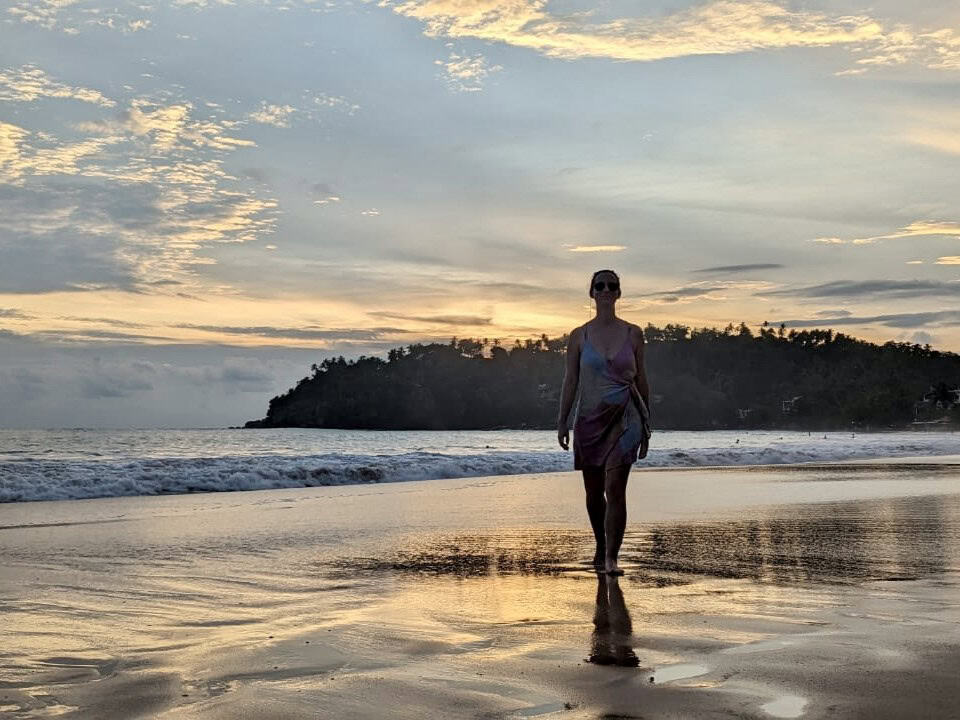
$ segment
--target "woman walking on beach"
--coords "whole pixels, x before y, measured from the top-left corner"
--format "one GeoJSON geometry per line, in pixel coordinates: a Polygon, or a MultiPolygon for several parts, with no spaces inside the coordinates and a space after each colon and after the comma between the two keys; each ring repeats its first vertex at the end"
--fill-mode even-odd
{"type": "Polygon", "coordinates": [[[594,565],[612,575],[623,575],[617,564],[626,524],[626,489],[629,472],[634,461],[646,455],[649,437],[649,392],[644,363],[644,338],[641,328],[616,317],[615,306],[621,295],[619,276],[611,270],[599,270],[591,277],[589,293],[595,304],[595,318],[570,332],[566,357],[566,366],[558,420],[558,441],[564,450],[569,449],[569,418],[574,399],[578,397],[574,434],[574,467],[583,473],[587,510],[596,541],[594,565]]]}

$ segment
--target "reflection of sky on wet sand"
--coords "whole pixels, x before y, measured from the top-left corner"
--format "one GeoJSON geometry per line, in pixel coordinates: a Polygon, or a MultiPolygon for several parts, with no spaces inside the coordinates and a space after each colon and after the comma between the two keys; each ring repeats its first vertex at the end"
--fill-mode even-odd
{"type": "MultiPolygon", "coordinates": [[[[785,583],[811,582],[852,583],[868,580],[898,580],[915,579],[957,570],[957,543],[960,538],[960,500],[955,496],[930,496],[772,508],[742,513],[739,519],[644,525],[628,529],[620,556],[630,571],[627,581],[663,586],[687,583],[699,576],[747,578],[762,582],[785,583]]],[[[336,574],[384,572],[465,577],[510,574],[554,575],[587,571],[583,550],[590,537],[585,531],[527,529],[496,532],[480,532],[417,536],[415,547],[400,546],[378,557],[339,557],[329,564],[336,574]]]]}

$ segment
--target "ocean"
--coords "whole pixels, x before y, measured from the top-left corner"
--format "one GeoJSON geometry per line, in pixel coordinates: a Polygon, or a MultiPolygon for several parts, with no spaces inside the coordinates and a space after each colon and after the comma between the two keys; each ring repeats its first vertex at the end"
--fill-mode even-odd
{"type": "MultiPolygon", "coordinates": [[[[534,430],[466,431],[367,431],[311,429],[236,429],[118,430],[72,429],[68,430],[0,430],[0,502],[68,500],[105,497],[271,489],[536,473],[572,470],[572,454],[558,448],[554,432],[534,430]]],[[[823,462],[856,459],[960,454],[960,433],[947,431],[869,433],[770,431],[662,431],[653,435],[650,453],[638,466],[661,467],[692,467],[823,462]]]]}

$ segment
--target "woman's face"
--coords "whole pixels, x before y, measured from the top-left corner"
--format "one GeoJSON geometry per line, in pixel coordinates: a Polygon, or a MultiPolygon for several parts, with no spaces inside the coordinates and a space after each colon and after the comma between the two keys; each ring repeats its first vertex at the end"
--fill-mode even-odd
{"type": "Polygon", "coordinates": [[[612,273],[604,272],[594,276],[592,290],[594,299],[598,306],[602,304],[614,304],[620,296],[619,279],[612,273]]]}

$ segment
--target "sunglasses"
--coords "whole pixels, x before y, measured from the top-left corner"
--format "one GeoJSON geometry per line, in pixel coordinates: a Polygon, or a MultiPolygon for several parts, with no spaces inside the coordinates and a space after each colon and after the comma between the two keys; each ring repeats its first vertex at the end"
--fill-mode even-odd
{"type": "Polygon", "coordinates": [[[602,281],[598,281],[594,283],[593,288],[595,292],[602,292],[605,288],[611,292],[616,292],[620,290],[620,285],[618,281],[610,281],[606,282],[602,281]]]}

